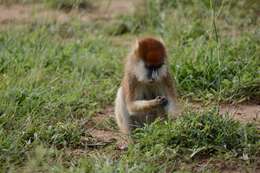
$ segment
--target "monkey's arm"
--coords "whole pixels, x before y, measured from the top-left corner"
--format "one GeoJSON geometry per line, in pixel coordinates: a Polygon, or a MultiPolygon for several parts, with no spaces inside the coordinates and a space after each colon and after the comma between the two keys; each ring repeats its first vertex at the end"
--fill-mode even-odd
{"type": "Polygon", "coordinates": [[[137,113],[143,113],[148,112],[157,107],[160,106],[165,99],[159,97],[154,99],[148,100],[136,100],[135,94],[137,84],[135,79],[133,78],[129,79],[128,78],[124,84],[123,82],[123,88],[125,95],[125,100],[127,108],[130,114],[137,113]]]}
{"type": "Polygon", "coordinates": [[[127,108],[130,114],[133,113],[144,112],[148,112],[160,105],[160,101],[157,99],[153,99],[151,100],[138,100],[134,101],[128,100],[127,103],[127,108]]]}

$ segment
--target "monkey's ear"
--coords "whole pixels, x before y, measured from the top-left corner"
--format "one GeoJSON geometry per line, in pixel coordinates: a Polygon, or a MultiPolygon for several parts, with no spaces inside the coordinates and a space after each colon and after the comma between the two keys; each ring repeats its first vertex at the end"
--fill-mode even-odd
{"type": "Polygon", "coordinates": [[[139,44],[140,46],[139,42],[140,42],[136,37],[136,40],[134,46],[134,50],[139,50],[139,44]]]}
{"type": "Polygon", "coordinates": [[[165,46],[165,44],[164,40],[160,37],[158,38],[161,43],[165,46]]]}

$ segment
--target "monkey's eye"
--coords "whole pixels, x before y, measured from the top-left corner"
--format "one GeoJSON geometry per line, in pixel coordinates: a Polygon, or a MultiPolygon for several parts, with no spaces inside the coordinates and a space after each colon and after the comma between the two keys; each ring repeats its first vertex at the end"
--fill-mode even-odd
{"type": "Polygon", "coordinates": [[[145,67],[149,70],[157,70],[164,65],[162,64],[164,63],[157,65],[145,65],[145,67]]]}

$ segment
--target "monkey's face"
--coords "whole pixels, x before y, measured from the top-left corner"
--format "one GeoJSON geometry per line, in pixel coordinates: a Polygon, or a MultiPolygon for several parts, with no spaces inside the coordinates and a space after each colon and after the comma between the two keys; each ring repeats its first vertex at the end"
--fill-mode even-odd
{"type": "Polygon", "coordinates": [[[159,82],[162,78],[163,77],[167,75],[167,68],[165,64],[166,57],[166,53],[165,48],[162,42],[152,38],[147,38],[140,40],[137,44],[137,51],[136,55],[138,60],[137,63],[135,71],[137,79],[140,81],[144,82],[151,83],[159,82]]]}
{"type": "Polygon", "coordinates": [[[151,84],[158,82],[160,82],[162,78],[166,76],[167,74],[167,68],[165,64],[154,65],[146,64],[144,61],[140,60],[136,65],[134,71],[136,78],[137,76],[138,81],[146,83],[151,84]]]}
{"type": "Polygon", "coordinates": [[[158,81],[160,81],[162,77],[166,75],[166,70],[167,70],[165,65],[164,64],[154,65],[146,65],[148,64],[145,65],[146,73],[147,77],[149,82],[152,83],[158,81]]]}

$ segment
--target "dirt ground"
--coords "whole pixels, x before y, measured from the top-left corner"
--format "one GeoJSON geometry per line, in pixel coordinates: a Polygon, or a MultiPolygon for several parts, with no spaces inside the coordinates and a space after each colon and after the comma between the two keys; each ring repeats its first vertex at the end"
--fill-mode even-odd
{"type": "Polygon", "coordinates": [[[220,113],[224,114],[225,113],[229,113],[232,118],[233,116],[233,118],[243,122],[256,122],[260,123],[260,105],[255,104],[251,103],[253,104],[246,104],[228,105],[220,105],[220,113]]]}
{"type": "Polygon", "coordinates": [[[228,114],[228,116],[245,123],[246,122],[259,122],[260,124],[260,105],[256,103],[248,103],[230,104],[211,105],[206,105],[206,106],[199,103],[192,103],[188,104],[188,107],[191,107],[198,111],[209,108],[215,106],[219,109],[220,114],[224,115],[228,114]]]}

